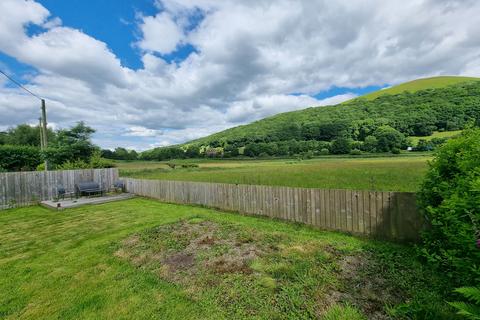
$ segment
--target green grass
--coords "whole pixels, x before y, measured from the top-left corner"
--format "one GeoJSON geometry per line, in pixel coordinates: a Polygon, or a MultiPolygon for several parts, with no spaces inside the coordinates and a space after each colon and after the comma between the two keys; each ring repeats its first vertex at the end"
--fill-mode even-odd
{"type": "Polygon", "coordinates": [[[413,136],[409,137],[414,145],[417,145],[419,140],[423,139],[424,140],[429,141],[433,139],[434,138],[451,138],[461,134],[462,130],[455,130],[457,131],[453,131],[435,132],[429,136],[413,136]]]}
{"type": "Polygon", "coordinates": [[[319,318],[332,319],[366,319],[376,312],[396,318],[437,319],[455,319],[443,295],[451,290],[440,274],[436,274],[417,260],[413,249],[405,246],[367,240],[337,233],[323,232],[306,227],[267,219],[220,212],[204,208],[166,204],[144,199],[134,199],[125,201],[58,211],[35,207],[0,211],[0,318],[5,319],[297,319],[319,318]],[[166,279],[160,271],[162,266],[154,263],[142,263],[157,252],[174,253],[187,247],[193,235],[178,233],[179,220],[183,224],[194,225],[206,222],[220,226],[214,237],[220,246],[210,251],[200,251],[215,256],[224,253],[222,237],[232,237],[232,232],[243,243],[269,249],[247,265],[255,272],[208,273],[199,265],[201,272],[180,283],[166,279]],[[119,250],[131,245],[139,259],[130,259],[118,254],[119,250]],[[137,236],[142,242],[129,241],[137,236]]]}
{"type": "Polygon", "coordinates": [[[474,81],[480,81],[480,78],[471,77],[451,76],[438,76],[440,77],[435,77],[419,79],[400,84],[392,87],[376,91],[360,97],[368,100],[373,100],[383,95],[390,95],[402,93],[406,91],[411,93],[416,92],[421,90],[430,89],[443,88],[448,86],[457,84],[462,83],[474,81]]]}
{"type": "Polygon", "coordinates": [[[237,160],[213,161],[197,160],[200,168],[176,169],[171,169],[162,162],[141,162],[119,163],[120,176],[153,179],[191,181],[265,185],[316,188],[351,189],[389,191],[417,191],[427,169],[427,161],[431,156],[424,154],[413,154],[409,156],[367,158],[337,157],[330,157],[303,161],[289,160],[249,160],[241,161],[237,160]]]}

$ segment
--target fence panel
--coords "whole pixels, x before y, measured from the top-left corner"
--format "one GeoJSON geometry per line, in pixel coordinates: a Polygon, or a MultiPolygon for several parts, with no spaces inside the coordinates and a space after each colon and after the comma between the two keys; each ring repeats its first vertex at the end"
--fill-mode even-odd
{"type": "Polygon", "coordinates": [[[420,232],[424,226],[424,219],[417,208],[415,194],[403,192],[374,192],[370,191],[314,189],[210,183],[134,179],[130,178],[122,178],[126,183],[127,191],[136,194],[168,202],[187,204],[201,204],[209,207],[249,214],[262,215],[306,224],[328,230],[336,230],[378,238],[400,241],[415,241],[419,239],[420,232]]]}
{"type": "Polygon", "coordinates": [[[0,209],[24,206],[36,203],[40,201],[52,199],[57,193],[57,186],[62,185],[66,190],[73,191],[75,184],[79,182],[92,181],[98,182],[103,188],[110,188],[119,176],[117,168],[110,168],[108,169],[65,170],[57,171],[50,171],[18,172],[0,173],[0,209]]]}

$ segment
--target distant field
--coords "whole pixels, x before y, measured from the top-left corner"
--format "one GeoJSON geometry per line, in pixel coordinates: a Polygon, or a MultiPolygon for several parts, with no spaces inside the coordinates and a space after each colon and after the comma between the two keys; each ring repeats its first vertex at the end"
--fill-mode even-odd
{"type": "Polygon", "coordinates": [[[346,158],[334,157],[302,161],[288,160],[208,160],[204,159],[183,161],[172,161],[179,164],[184,163],[197,163],[199,168],[181,168],[171,169],[163,162],[118,162],[121,176],[140,178],[168,180],[209,182],[247,184],[288,186],[295,187],[348,189],[390,191],[417,191],[427,169],[427,161],[431,156],[427,154],[413,154],[408,156],[369,158],[346,158]]]}
{"type": "Polygon", "coordinates": [[[461,134],[462,130],[459,130],[455,131],[435,132],[431,135],[429,136],[413,136],[409,137],[412,141],[414,145],[417,145],[418,141],[422,139],[428,141],[432,140],[434,138],[450,138],[458,135],[461,134]]]}
{"type": "Polygon", "coordinates": [[[368,100],[372,100],[380,96],[387,94],[398,94],[407,91],[412,93],[418,91],[426,89],[430,89],[441,88],[460,83],[474,81],[479,81],[480,78],[467,77],[449,76],[443,76],[439,77],[426,78],[415,80],[398,85],[393,87],[379,90],[363,96],[361,97],[368,100]]]}

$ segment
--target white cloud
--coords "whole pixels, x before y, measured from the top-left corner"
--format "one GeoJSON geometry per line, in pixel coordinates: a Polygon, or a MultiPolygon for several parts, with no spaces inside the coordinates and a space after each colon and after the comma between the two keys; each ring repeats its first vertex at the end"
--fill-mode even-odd
{"type": "Polygon", "coordinates": [[[144,137],[155,137],[161,134],[158,130],[148,129],[144,127],[140,126],[134,126],[129,128],[128,128],[127,132],[123,135],[127,136],[144,137]]]}
{"type": "MultiPolygon", "coordinates": [[[[1,0],[0,5],[0,51],[36,68],[40,72],[32,77],[27,87],[47,98],[50,122],[62,127],[82,119],[97,129],[96,142],[110,148],[119,145],[136,145],[139,149],[187,141],[239,124],[245,123],[278,113],[316,105],[335,104],[354,97],[353,92],[321,100],[311,97],[333,86],[350,88],[397,83],[423,76],[454,74],[480,75],[480,19],[480,2],[464,0],[436,1],[432,0],[392,1],[369,0],[361,1],[223,0],[157,0],[158,12],[153,16],[140,16],[138,23],[142,36],[136,44],[140,51],[143,69],[133,70],[122,66],[119,59],[106,44],[80,31],[61,24],[61,17],[51,16],[47,9],[35,1],[1,0]],[[171,52],[188,43],[196,49],[184,61],[169,63],[160,57],[171,52]],[[27,34],[26,27],[30,24],[40,25],[45,30],[33,36],[27,34]]],[[[22,122],[35,123],[38,117],[39,103],[15,89],[3,86],[0,90],[0,128],[22,122]]]]}
{"type": "Polygon", "coordinates": [[[184,37],[182,30],[175,22],[169,14],[165,13],[161,13],[152,18],[148,16],[143,18],[143,22],[140,27],[143,34],[143,38],[139,43],[139,45],[142,49],[150,51],[158,52],[162,54],[168,54],[175,50],[177,46],[184,37]]]}

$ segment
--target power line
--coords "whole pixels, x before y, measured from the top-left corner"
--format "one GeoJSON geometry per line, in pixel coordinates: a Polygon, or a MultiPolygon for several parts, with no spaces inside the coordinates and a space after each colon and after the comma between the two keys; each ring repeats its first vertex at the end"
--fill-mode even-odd
{"type": "Polygon", "coordinates": [[[0,70],[0,73],[4,75],[4,76],[10,80],[18,86],[33,96],[40,100],[42,100],[43,99],[26,88],[21,84],[11,77],[4,72],[5,71],[0,70]]]}

